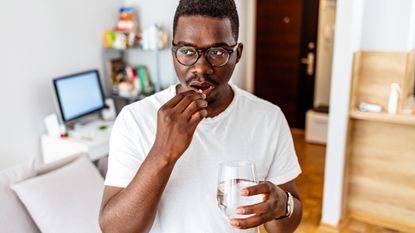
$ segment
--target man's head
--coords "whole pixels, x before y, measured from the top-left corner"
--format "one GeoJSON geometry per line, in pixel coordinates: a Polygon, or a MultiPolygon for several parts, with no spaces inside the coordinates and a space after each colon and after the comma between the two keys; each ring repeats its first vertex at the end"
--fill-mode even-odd
{"type": "Polygon", "coordinates": [[[174,66],[181,84],[181,91],[192,89],[202,91],[206,94],[208,103],[208,115],[214,115],[225,109],[232,99],[233,93],[228,83],[232,75],[233,71],[241,56],[243,47],[241,43],[237,43],[238,27],[239,27],[237,11],[233,0],[181,0],[177,9],[174,21],[173,52],[174,66]]]}
{"type": "Polygon", "coordinates": [[[231,24],[232,32],[235,41],[238,41],[239,27],[239,19],[236,7],[234,0],[180,0],[180,1],[175,13],[173,25],[173,38],[176,31],[178,20],[181,16],[206,16],[223,19],[228,18],[231,24]]]}

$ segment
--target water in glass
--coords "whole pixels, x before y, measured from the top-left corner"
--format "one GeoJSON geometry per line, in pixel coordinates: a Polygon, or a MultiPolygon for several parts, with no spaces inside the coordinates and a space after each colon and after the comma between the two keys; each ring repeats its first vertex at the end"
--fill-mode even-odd
{"type": "Polygon", "coordinates": [[[220,209],[228,219],[237,218],[246,218],[253,215],[239,215],[235,213],[236,209],[241,206],[250,205],[258,203],[262,201],[261,195],[247,196],[241,196],[239,191],[243,188],[255,185],[257,184],[257,179],[256,175],[255,166],[253,162],[249,161],[232,161],[230,162],[225,162],[220,164],[219,169],[218,183],[217,196],[217,203],[220,209]]]}

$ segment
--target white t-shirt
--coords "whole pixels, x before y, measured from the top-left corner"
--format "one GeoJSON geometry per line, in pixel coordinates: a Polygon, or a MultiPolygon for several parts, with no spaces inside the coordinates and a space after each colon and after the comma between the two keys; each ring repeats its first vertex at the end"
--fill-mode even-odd
{"type": "MultiPolygon", "coordinates": [[[[293,180],[301,173],[289,128],[284,116],[278,107],[249,93],[231,84],[235,96],[227,109],[215,117],[203,119],[198,126],[189,147],[177,162],[162,195],[151,231],[151,233],[216,233],[235,232],[217,206],[216,200],[218,173],[218,164],[223,161],[240,160],[250,160],[255,162],[259,180],[268,180],[278,185],[293,180]]],[[[176,90],[174,85],[167,89],[145,99],[124,107],[113,126],[110,142],[109,163],[108,172],[104,183],[108,186],[125,187],[130,183],[155,141],[157,113],[161,106],[176,95],[176,90]]],[[[242,231],[248,233],[259,232],[257,228],[242,231]]]]}

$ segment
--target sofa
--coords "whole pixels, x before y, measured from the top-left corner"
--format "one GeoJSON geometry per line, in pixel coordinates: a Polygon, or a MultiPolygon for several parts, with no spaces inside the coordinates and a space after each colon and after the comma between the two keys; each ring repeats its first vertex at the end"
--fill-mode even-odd
{"type": "Polygon", "coordinates": [[[28,161],[12,168],[0,171],[0,232],[9,233],[67,233],[90,233],[101,232],[99,228],[98,217],[104,185],[104,178],[107,167],[107,157],[92,163],[85,154],[77,154],[49,164],[39,166],[35,165],[33,161],[28,161]]]}

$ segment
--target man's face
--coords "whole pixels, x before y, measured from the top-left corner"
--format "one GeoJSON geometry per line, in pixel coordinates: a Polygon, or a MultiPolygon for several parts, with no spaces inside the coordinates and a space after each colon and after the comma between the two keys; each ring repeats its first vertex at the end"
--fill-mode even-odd
{"type": "MultiPolygon", "coordinates": [[[[224,66],[218,67],[211,66],[203,53],[194,65],[186,66],[179,63],[173,53],[174,65],[175,69],[181,84],[181,91],[192,89],[198,91],[200,88],[206,96],[209,104],[213,107],[217,107],[232,99],[232,91],[228,84],[236,64],[238,62],[242,52],[242,45],[238,45],[230,55],[229,60],[224,66]]],[[[173,43],[178,46],[191,46],[197,49],[202,49],[214,47],[220,47],[229,48],[237,43],[232,34],[231,24],[228,18],[222,19],[204,16],[181,16],[178,21],[174,38],[173,43]]]]}

